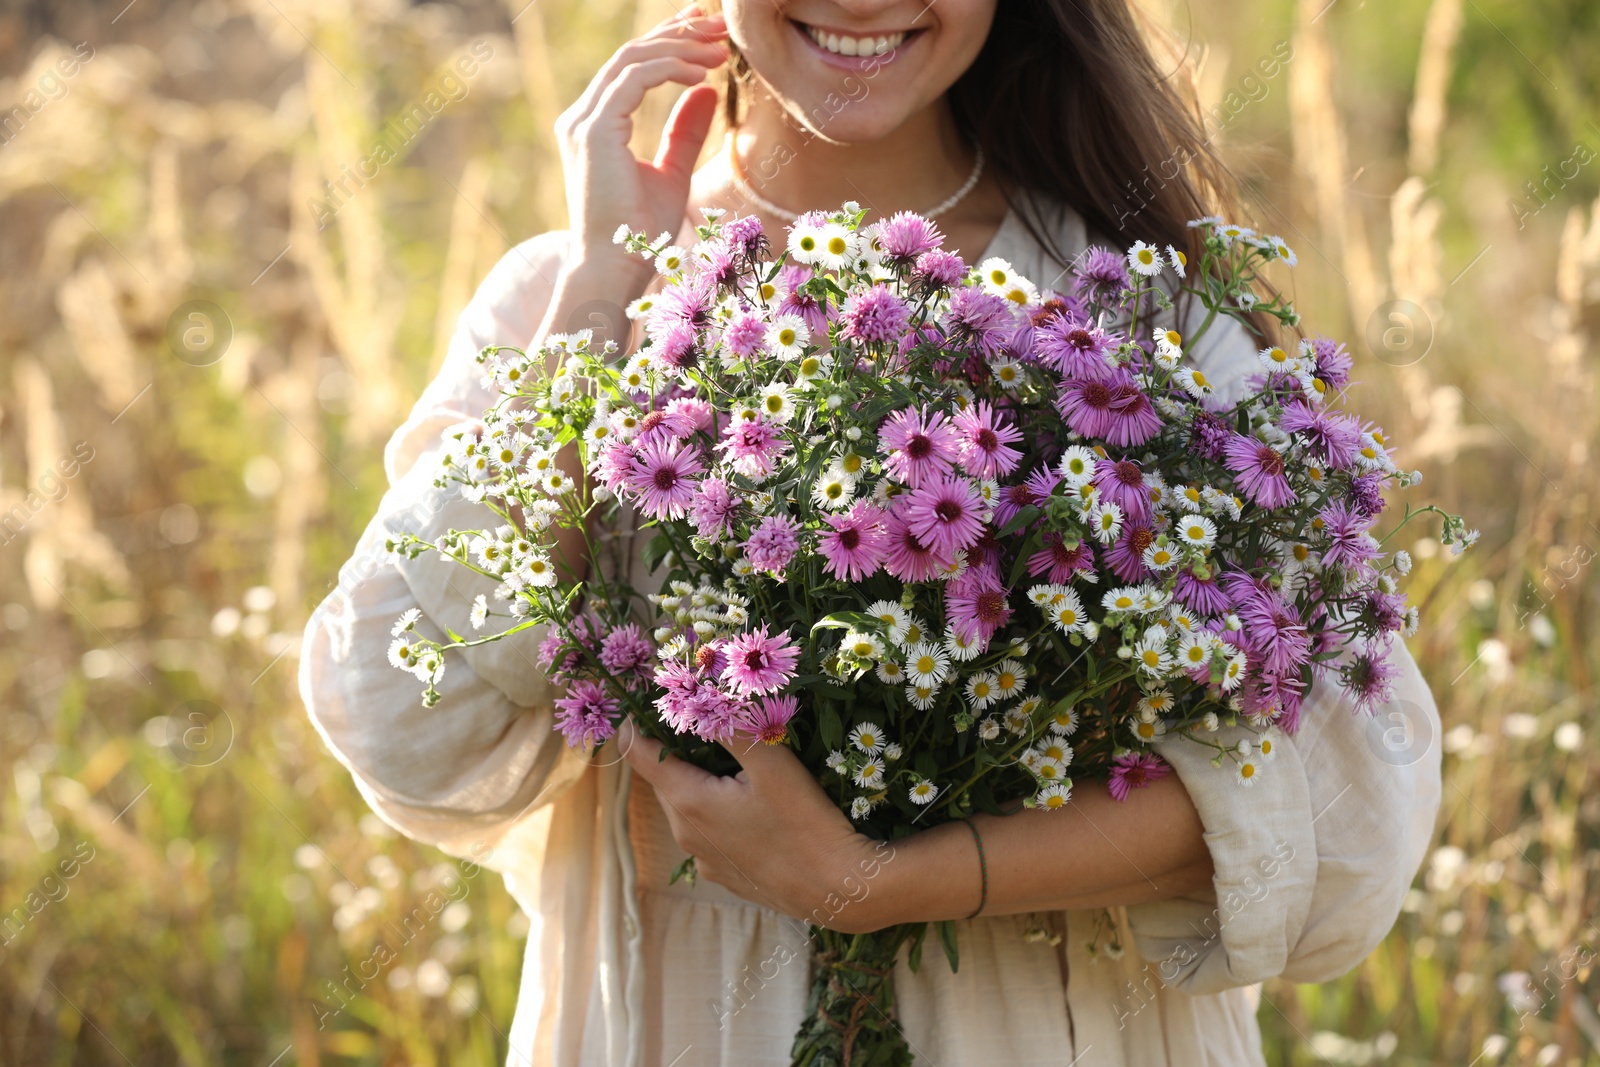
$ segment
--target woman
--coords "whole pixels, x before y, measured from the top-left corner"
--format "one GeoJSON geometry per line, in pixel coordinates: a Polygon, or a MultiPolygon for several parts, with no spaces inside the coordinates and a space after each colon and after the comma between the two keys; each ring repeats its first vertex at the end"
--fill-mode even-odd
{"type": "MultiPolygon", "coordinates": [[[[938,206],[948,246],[972,262],[1000,255],[1041,286],[1060,285],[1066,263],[1091,241],[1185,243],[1185,221],[1228,201],[1225,174],[1203,150],[1201,132],[1146,50],[1125,0],[764,0],[729,0],[725,14],[689,9],[620,49],[559,123],[572,228],[529,240],[500,262],[463,316],[445,365],[385,452],[391,487],[336,590],[309,621],[300,684],[314,721],[377,812],[406,833],[498,870],[534,921],[511,1043],[511,1064],[786,1064],[808,987],[805,915],[849,931],[908,921],[958,919],[959,974],[936,952],[895,972],[899,1021],[920,1064],[1261,1064],[1256,984],[1272,976],[1323,982],[1356,965],[1388,930],[1428,843],[1440,793],[1437,718],[1429,691],[1402,646],[1397,701],[1381,735],[1334,685],[1312,690],[1300,729],[1253,791],[1212,770],[1205,747],[1174,742],[1161,750],[1178,772],[1115,804],[1102,789],[1080,789],[1068,812],[978,816],[987,856],[987,898],[980,918],[966,920],[985,891],[971,834],[951,824],[888,848],[859,836],[785,748],[754,747],[736,778],[718,779],[669,757],[626,728],[618,743],[585,762],[552,733],[551,694],[524,641],[471,649],[444,675],[440,708],[418,707],[412,679],[383,662],[390,621],[412,605],[434,620],[466,619],[476,579],[428,559],[374,567],[390,530],[425,537],[482,524],[475,506],[431,489],[439,431],[488,405],[473,359],[481,347],[594,325],[645,290],[651,268],[611,244],[618,223],[690,242],[702,207],[757,214],[776,238],[792,212],[855,200],[880,214],[938,206]],[[636,161],[627,146],[635,110],[650,87],[686,84],[653,162],[636,161]],[[705,78],[727,63],[729,139],[696,171],[720,97],[705,78]],[[688,854],[697,857],[698,884],[669,884],[671,870],[688,854]],[[1414,746],[1373,743],[1399,718],[1414,746]]],[[[1190,356],[1228,393],[1254,369],[1252,338],[1232,321],[1190,356]]],[[[626,568],[639,588],[650,582],[629,531],[612,531],[601,567],[626,568]]]]}

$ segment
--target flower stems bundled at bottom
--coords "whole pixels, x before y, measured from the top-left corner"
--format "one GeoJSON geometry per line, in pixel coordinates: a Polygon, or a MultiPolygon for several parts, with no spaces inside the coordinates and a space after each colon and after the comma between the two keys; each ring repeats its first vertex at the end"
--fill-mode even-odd
{"type": "MultiPolygon", "coordinates": [[[[1345,686],[1370,711],[1389,696],[1388,641],[1417,623],[1398,586],[1410,563],[1373,536],[1386,488],[1412,485],[1381,429],[1340,408],[1352,359],[1325,338],[1260,349],[1260,372],[1229,397],[1186,354],[1219,319],[1255,310],[1296,326],[1293,307],[1253,296],[1259,268],[1294,255],[1282,241],[1207,218],[1202,263],[1139,242],[1122,254],[1091,248],[1076,262],[1068,291],[1041,290],[998,257],[969,268],[928,220],[906,212],[867,226],[857,204],[800,217],[775,255],[758,220],[709,214],[691,250],[621,228],[617,242],[653,260],[663,285],[628,307],[645,340],[627,360],[583,332],[548,337],[537,353],[492,346],[479,357],[497,405],[447,433],[438,483],[486,505],[499,526],[390,543],[411,559],[429,551],[495,582],[474,604],[471,626],[506,623],[485,637],[424,634],[415,611],[398,621],[390,660],[420,677],[431,705],[450,649],[537,635],[539,662],[564,689],[555,718],[572,746],[605,745],[624,714],[682,758],[721,773],[737,767],[721,742],[787,744],[864,833],[889,841],[973,812],[1065,807],[1077,778],[1098,780],[1118,799],[1169,772],[1160,746],[1200,742],[1246,787],[1266,773],[1278,735],[1297,729],[1304,694],[1316,680],[1345,686]],[[646,560],[663,584],[644,592],[552,553],[553,530],[579,531],[593,561],[599,531],[642,522],[646,560]],[[1186,339],[1163,323],[1180,288],[1207,309],[1196,335],[1186,339]],[[1227,747],[1208,738],[1224,724],[1248,726],[1256,739],[1227,747]],[[556,462],[575,446],[583,478],[556,462]]],[[[919,924],[853,937],[814,927],[814,1014],[796,1038],[795,1063],[910,1063],[893,1023],[891,967],[904,948],[918,960],[927,928],[919,924]]],[[[1440,514],[1445,543],[1464,547],[1476,537],[1456,516],[1440,514]]],[[[959,962],[952,925],[938,932],[953,968],[959,962]]]]}

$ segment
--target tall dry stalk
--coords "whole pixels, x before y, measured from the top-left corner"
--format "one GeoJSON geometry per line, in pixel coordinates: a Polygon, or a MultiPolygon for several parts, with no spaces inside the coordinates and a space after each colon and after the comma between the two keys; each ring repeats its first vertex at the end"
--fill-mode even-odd
{"type": "Polygon", "coordinates": [[[459,316],[468,302],[479,279],[479,269],[485,244],[485,233],[491,229],[485,218],[491,169],[487,158],[475,157],[468,160],[457,183],[458,196],[454,200],[451,225],[438,299],[430,376],[437,372],[444,359],[459,316]]]}
{"type": "Polygon", "coordinates": [[[1309,187],[1321,236],[1326,243],[1324,251],[1334,262],[1344,281],[1351,319],[1359,326],[1383,299],[1364,222],[1349,195],[1349,166],[1345,132],[1333,91],[1335,60],[1322,17],[1327,10],[1326,0],[1298,0],[1290,83],[1291,130],[1294,162],[1298,178],[1309,187]]]}

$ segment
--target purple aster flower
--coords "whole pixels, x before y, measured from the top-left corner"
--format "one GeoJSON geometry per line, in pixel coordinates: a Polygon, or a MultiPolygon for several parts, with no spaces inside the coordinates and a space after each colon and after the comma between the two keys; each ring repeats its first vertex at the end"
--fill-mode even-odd
{"type": "Polygon", "coordinates": [[[768,243],[760,220],[755,216],[741,216],[726,223],[722,229],[722,238],[742,255],[748,258],[757,258],[766,252],[768,243]]]}
{"type": "Polygon", "coordinates": [[[764,625],[758,630],[740,634],[728,640],[726,648],[727,662],[720,679],[743,696],[766,694],[781,690],[794,675],[800,656],[800,649],[794,646],[787,631],[768,636],[768,626],[764,625]]]}
{"type": "Polygon", "coordinates": [[[798,525],[792,518],[782,515],[772,515],[763,519],[743,546],[747,558],[755,569],[780,576],[798,549],[798,525]]]}
{"type": "Polygon", "coordinates": [[[893,265],[900,266],[942,246],[945,237],[931,220],[911,212],[902,211],[884,220],[879,229],[878,239],[886,260],[893,265]]]}
{"type": "Polygon", "coordinates": [[[1375,648],[1369,645],[1354,656],[1341,672],[1341,681],[1353,699],[1355,709],[1375,714],[1378,706],[1390,700],[1392,696],[1392,683],[1400,675],[1400,669],[1389,659],[1390,647],[1387,641],[1375,648]]]}
{"type": "Polygon", "coordinates": [[[1027,565],[1030,576],[1043,578],[1049,583],[1068,584],[1080,573],[1093,574],[1096,565],[1093,549],[1087,541],[1080,541],[1069,548],[1060,532],[1050,530],[1043,535],[1041,548],[1030,557],[1027,565]]]}
{"type": "Polygon", "coordinates": [[[788,724],[798,711],[798,699],[791,695],[764,697],[753,703],[745,705],[740,714],[735,717],[735,726],[761,742],[770,745],[780,744],[788,734],[788,724]]]}
{"type": "Polygon", "coordinates": [[[1171,773],[1171,767],[1158,756],[1150,753],[1130,753],[1114,758],[1107,785],[1108,790],[1114,799],[1120,802],[1126,800],[1130,792],[1166,777],[1171,773]]]}
{"type": "Polygon", "coordinates": [[[1307,628],[1292,604],[1264,578],[1253,578],[1242,572],[1231,572],[1223,578],[1223,584],[1243,624],[1240,634],[1253,664],[1267,674],[1282,675],[1297,674],[1310,657],[1311,643],[1307,628]]]}
{"type": "Polygon", "coordinates": [[[940,412],[925,413],[915,408],[906,408],[889,416],[879,428],[880,443],[890,451],[883,468],[891,477],[913,488],[920,486],[923,482],[948,471],[960,457],[960,434],[940,412]]]}
{"type": "Polygon", "coordinates": [[[1143,559],[1144,553],[1155,541],[1155,534],[1148,525],[1125,525],[1117,541],[1106,550],[1106,559],[1113,572],[1125,582],[1140,582],[1151,576],[1153,572],[1146,566],[1143,559]]]}
{"type": "Polygon", "coordinates": [[[960,639],[978,644],[980,652],[986,650],[995,632],[1010,620],[1012,613],[1007,601],[1006,590],[993,572],[987,568],[971,570],[948,583],[945,594],[945,604],[952,628],[960,639]]]}
{"type": "Polygon", "coordinates": [[[615,735],[615,725],[611,718],[619,706],[618,700],[607,695],[600,683],[585,680],[572,683],[564,696],[555,700],[555,722],[571,748],[582,748],[600,744],[615,735]]]}
{"type": "Polygon", "coordinates": [[[726,350],[741,359],[750,360],[762,351],[769,325],[760,315],[747,311],[736,313],[723,329],[722,338],[726,350]]]}
{"type": "Polygon", "coordinates": [[[916,258],[914,273],[917,278],[930,287],[947,289],[958,284],[966,274],[967,265],[957,254],[939,250],[933,250],[922,254],[916,258]]]}
{"type": "Polygon", "coordinates": [[[987,360],[1001,350],[1014,328],[1015,321],[1008,301],[1003,297],[974,288],[959,288],[952,293],[941,324],[945,333],[946,347],[971,351],[987,360]]]}
{"type": "Polygon", "coordinates": [[[1127,372],[1122,371],[1126,379],[1113,386],[1109,408],[1111,425],[1104,437],[1108,443],[1122,447],[1134,447],[1141,445],[1160,432],[1162,423],[1149,398],[1127,372]]]}
{"type": "Polygon", "coordinates": [[[954,416],[952,422],[960,434],[960,463],[973,477],[984,479],[1003,477],[1011,473],[1021,460],[1021,453],[1010,446],[1022,439],[1022,433],[996,414],[988,400],[971,405],[954,416]]]}
{"type": "Polygon", "coordinates": [[[653,322],[650,330],[652,345],[651,350],[664,365],[677,369],[682,369],[693,365],[696,361],[699,336],[693,327],[684,323],[670,323],[658,326],[653,322]]]}
{"type": "Polygon", "coordinates": [[[1099,498],[1117,504],[1128,522],[1145,523],[1149,521],[1153,504],[1151,488],[1145,480],[1143,471],[1137,462],[1126,459],[1117,460],[1104,459],[1096,461],[1092,482],[1099,491],[1099,498]]]}
{"type": "Polygon", "coordinates": [[[632,461],[625,487],[636,497],[639,510],[654,519],[683,518],[694,494],[694,477],[704,472],[704,466],[694,450],[682,448],[678,441],[657,441],[640,448],[632,461]]]}
{"type": "Polygon", "coordinates": [[[614,674],[641,673],[650,665],[655,653],[654,645],[643,637],[636,623],[631,623],[614,629],[602,640],[599,656],[603,665],[614,674]]]}
{"type": "Polygon", "coordinates": [[[1332,389],[1337,391],[1345,389],[1349,383],[1350,372],[1353,366],[1353,359],[1343,344],[1326,337],[1320,336],[1311,340],[1312,352],[1316,367],[1315,375],[1332,389]]]}
{"type": "Polygon", "coordinates": [[[777,427],[758,417],[754,419],[741,419],[729,424],[724,433],[726,439],[715,447],[726,454],[735,470],[747,477],[759,479],[769,475],[789,449],[789,442],[777,427]]]}
{"type": "Polygon", "coordinates": [[[1229,609],[1230,601],[1214,577],[1203,579],[1195,575],[1191,569],[1186,569],[1178,574],[1173,593],[1175,599],[1190,610],[1203,615],[1219,615],[1229,609]]]}
{"type": "Polygon", "coordinates": [[[1228,420],[1217,414],[1205,410],[1194,413],[1188,437],[1189,448],[1198,457],[1220,462],[1224,457],[1226,444],[1232,433],[1232,428],[1228,420]]]}
{"type": "Polygon", "coordinates": [[[777,309],[777,314],[795,314],[801,317],[813,337],[826,337],[829,325],[829,314],[827,305],[816,297],[801,291],[801,286],[815,275],[809,266],[791,263],[784,266],[779,272],[778,287],[785,294],[777,309]]]}
{"type": "Polygon", "coordinates": [[[1244,495],[1260,506],[1271,509],[1294,503],[1297,499],[1285,475],[1286,461],[1283,455],[1269,445],[1255,438],[1234,433],[1230,436],[1224,450],[1224,465],[1237,476],[1237,483],[1244,495]]]}
{"type": "Polygon", "coordinates": [[[726,482],[719,478],[709,477],[699,483],[694,497],[689,506],[689,516],[694,523],[698,535],[714,543],[718,543],[731,533],[733,517],[741,505],[741,499],[732,492],[726,482]]]}
{"type": "Polygon", "coordinates": [[[1120,293],[1132,287],[1127,271],[1125,257],[1100,246],[1092,246],[1085,251],[1073,268],[1078,286],[1085,296],[1102,303],[1109,303],[1120,293]]]}
{"type": "Polygon", "coordinates": [[[899,340],[908,330],[910,323],[910,311],[904,300],[882,285],[876,285],[868,289],[853,294],[847,299],[842,312],[843,336],[869,343],[882,343],[899,340]]]}
{"type": "Polygon", "coordinates": [[[1328,543],[1322,558],[1322,566],[1358,567],[1379,556],[1378,543],[1368,532],[1374,520],[1344,501],[1336,501],[1320,511],[1318,517],[1323,523],[1322,535],[1328,543]]]}
{"type": "Polygon", "coordinates": [[[1042,362],[1070,378],[1091,378],[1104,379],[1109,378],[1115,351],[1123,338],[1108,333],[1093,323],[1075,318],[1056,318],[1035,332],[1035,348],[1042,362]]]}
{"type": "Polygon", "coordinates": [[[1297,435],[1306,445],[1311,454],[1331,468],[1344,469],[1352,465],[1361,441],[1359,422],[1352,416],[1333,412],[1298,398],[1286,405],[1278,426],[1285,432],[1297,435]]]}
{"type": "Polygon", "coordinates": [[[965,478],[941,476],[928,480],[897,501],[897,512],[915,534],[918,540],[940,554],[953,556],[976,541],[983,529],[983,501],[971,482],[965,478]]]}
{"type": "Polygon", "coordinates": [[[1380,471],[1370,471],[1352,478],[1346,495],[1352,506],[1369,517],[1375,517],[1380,514],[1386,505],[1382,492],[1384,476],[1380,471]]]}
{"type": "Polygon", "coordinates": [[[954,559],[938,553],[921,541],[907,523],[893,512],[884,515],[884,525],[886,541],[885,568],[890,575],[908,582],[928,581],[938,577],[954,559]]]}
{"type": "Polygon", "coordinates": [[[820,532],[818,540],[818,550],[825,560],[823,570],[835,578],[845,581],[860,581],[876,573],[885,560],[888,537],[883,526],[881,512],[865,502],[859,502],[843,515],[825,515],[822,520],[831,528],[820,532]]]}

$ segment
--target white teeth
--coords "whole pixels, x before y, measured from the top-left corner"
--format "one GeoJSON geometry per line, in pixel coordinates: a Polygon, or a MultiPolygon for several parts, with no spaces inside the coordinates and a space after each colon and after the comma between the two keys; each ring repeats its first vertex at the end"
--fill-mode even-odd
{"type": "Polygon", "coordinates": [[[883,36],[856,38],[823,32],[811,27],[806,27],[806,32],[815,43],[831,53],[847,56],[872,56],[885,54],[904,42],[906,34],[902,32],[883,36]]]}

